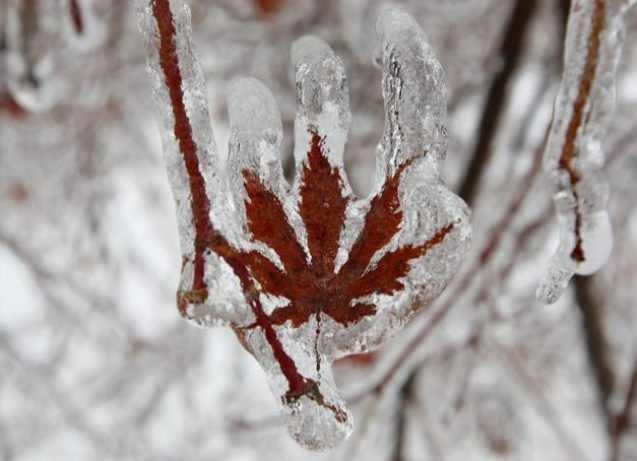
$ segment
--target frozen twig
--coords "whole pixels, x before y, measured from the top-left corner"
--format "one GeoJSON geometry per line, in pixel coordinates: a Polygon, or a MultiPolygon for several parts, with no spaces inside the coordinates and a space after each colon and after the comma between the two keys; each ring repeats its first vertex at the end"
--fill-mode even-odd
{"type": "Polygon", "coordinates": [[[74,30],[78,35],[84,33],[84,20],[81,8],[79,4],[79,0],[69,0],[69,12],[74,30]]]}
{"type": "Polygon", "coordinates": [[[555,104],[553,121],[545,155],[545,169],[555,183],[558,190],[554,198],[560,225],[560,244],[539,284],[537,298],[546,303],[556,302],[575,273],[585,275],[595,273],[606,261],[612,248],[612,232],[607,211],[609,189],[600,172],[604,162],[602,145],[614,105],[614,79],[624,38],[623,14],[635,2],[631,0],[602,0],[584,1],[572,1],[569,17],[565,43],[563,80],[555,104]]]}

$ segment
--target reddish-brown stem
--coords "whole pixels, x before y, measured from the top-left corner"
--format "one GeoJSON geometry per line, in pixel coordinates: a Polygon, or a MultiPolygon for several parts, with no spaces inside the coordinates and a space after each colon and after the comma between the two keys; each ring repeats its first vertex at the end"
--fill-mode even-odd
{"type": "Polygon", "coordinates": [[[559,167],[568,173],[576,203],[575,208],[575,245],[571,253],[571,258],[578,262],[584,261],[585,257],[581,232],[582,218],[578,195],[575,189],[576,184],[581,180],[581,174],[572,163],[577,153],[576,143],[579,129],[585,121],[585,113],[589,100],[596,73],[599,57],[601,42],[601,37],[604,31],[606,20],[606,0],[595,0],[593,13],[591,19],[590,34],[588,38],[587,54],[579,85],[577,96],[573,106],[573,112],[567,127],[565,139],[559,162],[559,167]]]}
{"type": "Polygon", "coordinates": [[[79,5],[78,0],[69,0],[69,11],[72,23],[75,31],[78,35],[83,33],[84,29],[84,22],[81,9],[79,5]]]}
{"type": "Polygon", "coordinates": [[[206,243],[213,232],[212,226],[209,218],[210,208],[210,202],[206,193],[205,182],[200,170],[199,159],[197,153],[197,146],[193,138],[192,128],[186,111],[182,86],[183,82],[176,47],[176,33],[169,1],[165,0],[151,0],[153,14],[157,23],[160,41],[159,52],[159,60],[170,99],[174,120],[174,135],[178,142],[188,176],[192,198],[191,207],[195,227],[194,256],[194,275],[192,291],[201,293],[204,300],[207,295],[207,288],[204,278],[204,254],[206,243]]]}
{"type": "MultiPolygon", "coordinates": [[[[301,375],[298,370],[293,360],[285,351],[282,344],[279,339],[270,319],[265,313],[259,299],[258,293],[251,278],[249,273],[243,264],[236,260],[234,256],[227,255],[224,259],[226,260],[240,280],[245,294],[246,300],[250,305],[255,317],[255,325],[261,328],[276,360],[280,367],[282,373],[285,377],[288,383],[288,390],[286,394],[286,400],[292,400],[308,392],[312,382],[301,375]]],[[[225,252],[221,247],[224,247],[226,251],[234,253],[234,250],[230,249],[226,242],[224,241],[219,243],[214,249],[223,256],[225,252]]]]}

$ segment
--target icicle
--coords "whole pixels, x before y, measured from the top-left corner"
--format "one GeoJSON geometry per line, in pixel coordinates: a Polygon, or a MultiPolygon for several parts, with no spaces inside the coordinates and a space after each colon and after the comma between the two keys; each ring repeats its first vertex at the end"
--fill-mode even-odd
{"type": "Polygon", "coordinates": [[[330,163],[341,170],[343,166],[343,152],[351,117],[349,105],[349,94],[343,62],[334,53],[327,43],[316,37],[306,36],[296,41],[292,46],[291,57],[295,72],[299,108],[295,122],[295,157],[297,165],[305,161],[308,152],[307,147],[311,140],[311,133],[314,132],[324,139],[330,163]]]}
{"type": "Polygon", "coordinates": [[[437,169],[446,151],[447,137],[445,126],[447,92],[444,72],[428,43],[425,34],[412,17],[400,10],[387,7],[382,9],[377,28],[380,39],[380,46],[375,60],[384,68],[383,83],[383,95],[385,102],[385,114],[386,122],[382,148],[384,157],[379,160],[377,172],[384,176],[395,169],[395,167],[409,158],[426,155],[431,161],[431,166],[437,169]]]}
{"type": "Polygon", "coordinates": [[[553,303],[560,297],[574,274],[592,274],[601,268],[609,257],[613,244],[613,236],[607,209],[609,189],[601,171],[605,160],[601,147],[614,106],[614,81],[624,39],[623,15],[628,8],[634,4],[635,0],[572,1],[566,37],[563,80],[555,103],[554,118],[547,145],[544,163],[545,170],[555,183],[558,191],[555,197],[556,210],[560,229],[560,243],[537,289],[537,298],[544,303],[553,303]]]}

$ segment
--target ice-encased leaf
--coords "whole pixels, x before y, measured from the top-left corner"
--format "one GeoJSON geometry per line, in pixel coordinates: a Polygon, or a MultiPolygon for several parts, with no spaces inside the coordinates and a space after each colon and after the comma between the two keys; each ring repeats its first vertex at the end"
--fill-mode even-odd
{"type": "Polygon", "coordinates": [[[344,67],[327,43],[315,37],[303,37],[293,45],[292,56],[299,103],[295,129],[297,178],[292,186],[283,177],[279,156],[282,134],[280,114],[270,90],[254,79],[240,79],[228,90],[231,134],[226,174],[219,173],[201,71],[192,49],[188,10],[181,1],[141,0],[141,23],[149,43],[151,73],[156,82],[156,95],[163,117],[162,133],[168,171],[177,204],[184,265],[178,298],[181,314],[200,325],[230,324],[243,345],[265,370],[271,389],[283,405],[289,431],[298,442],[311,449],[326,449],[335,446],[352,431],[352,418],[335,385],[330,364],[338,357],[373,349],[391,337],[417,311],[437,297],[454,274],[469,246],[470,232],[467,206],[443,184],[438,171],[446,149],[444,122],[446,109],[444,74],[415,21],[404,13],[389,9],[379,22],[387,128],[379,148],[377,184],[370,198],[354,196],[343,169],[343,155],[350,119],[348,88],[344,67]]]}
{"type": "Polygon", "coordinates": [[[604,162],[602,145],[614,106],[614,81],[624,39],[623,14],[634,4],[634,0],[572,1],[566,37],[563,80],[555,103],[554,118],[547,143],[544,164],[545,170],[555,183],[558,190],[555,196],[556,211],[560,228],[558,248],[552,258],[537,290],[537,298],[544,303],[555,302],[566,288],[571,277],[575,274],[587,275],[596,272],[605,264],[612,250],[613,236],[607,209],[609,190],[607,183],[601,172],[604,162]]]}

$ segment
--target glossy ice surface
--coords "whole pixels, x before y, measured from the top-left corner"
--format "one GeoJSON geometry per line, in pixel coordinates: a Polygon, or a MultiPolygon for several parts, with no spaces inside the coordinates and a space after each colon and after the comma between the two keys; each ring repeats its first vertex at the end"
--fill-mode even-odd
{"type": "Polygon", "coordinates": [[[177,300],[182,315],[200,326],[229,325],[267,374],[272,392],[281,400],[291,435],[301,444],[312,449],[332,448],[352,432],[352,418],[334,383],[330,364],[338,357],[374,349],[397,332],[414,313],[436,299],[458,268],[470,243],[469,211],[463,201],[446,188],[438,173],[446,151],[446,91],[444,73],[417,23],[407,14],[394,9],[383,9],[378,22],[379,49],[376,61],[382,66],[386,124],[377,152],[376,185],[369,198],[356,197],[343,169],[343,154],[350,121],[349,97],[344,65],[327,44],[317,37],[303,37],[294,44],[291,52],[299,104],[295,125],[295,159],[297,174],[293,185],[284,180],[279,154],[282,137],[281,117],[274,96],[261,82],[247,77],[232,84],[228,97],[231,135],[226,168],[221,167],[211,128],[202,73],[192,46],[189,9],[180,2],[143,1],[140,13],[142,28],[148,38],[151,74],[162,119],[162,132],[166,164],[176,201],[184,266],[177,300]]]}

